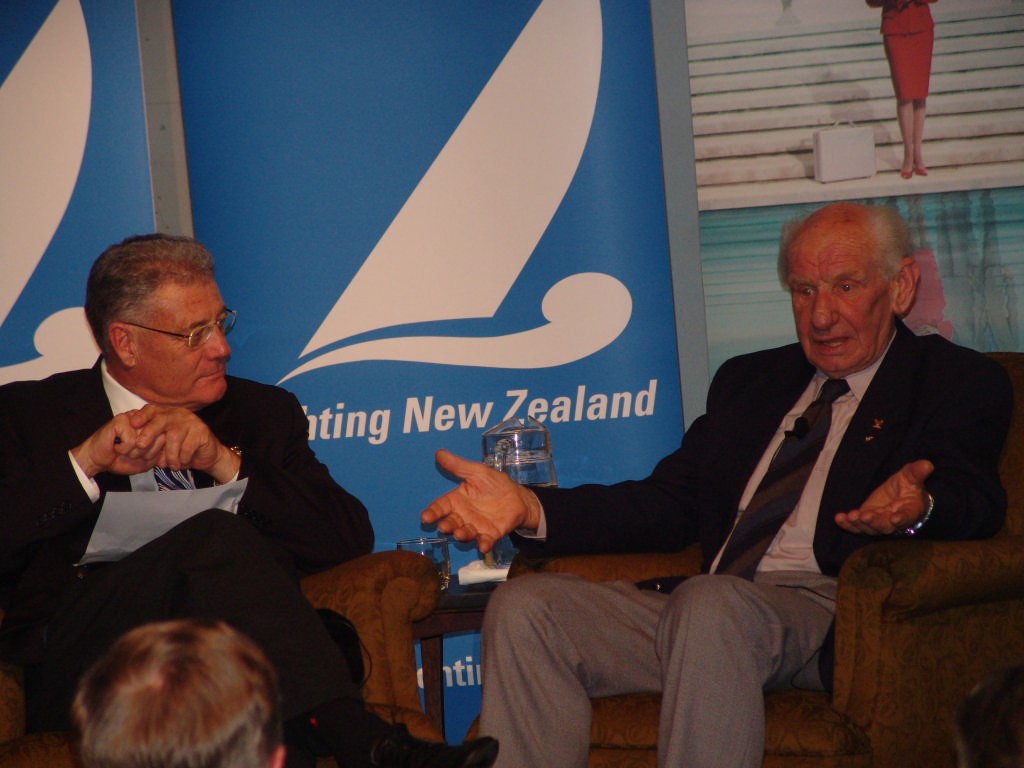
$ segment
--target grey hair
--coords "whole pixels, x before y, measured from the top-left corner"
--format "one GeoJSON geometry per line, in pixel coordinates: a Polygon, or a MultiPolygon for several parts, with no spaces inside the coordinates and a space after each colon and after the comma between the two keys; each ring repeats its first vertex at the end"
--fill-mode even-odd
{"type": "MultiPolygon", "coordinates": [[[[864,216],[872,237],[871,248],[878,267],[884,279],[889,280],[895,277],[901,267],[903,259],[912,255],[914,247],[908,224],[893,206],[872,206],[853,203],[836,203],[825,207],[842,206],[849,209],[846,220],[852,223],[857,212],[864,216]]],[[[788,288],[788,253],[793,239],[823,208],[783,223],[781,232],[777,266],[779,281],[783,288],[788,288]]]]}
{"type": "Polygon", "coordinates": [[[169,282],[186,285],[215,279],[213,257],[206,248],[193,238],[160,234],[151,234],[131,237],[107,248],[92,265],[87,283],[85,301],[85,313],[95,340],[105,355],[108,351],[107,329],[112,321],[144,313],[153,294],[159,287],[169,282]]]}

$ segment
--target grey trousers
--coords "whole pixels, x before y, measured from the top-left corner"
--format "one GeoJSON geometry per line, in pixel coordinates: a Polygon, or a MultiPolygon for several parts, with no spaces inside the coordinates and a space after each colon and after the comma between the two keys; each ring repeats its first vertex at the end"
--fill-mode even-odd
{"type": "Polygon", "coordinates": [[[482,633],[482,694],[481,733],[498,738],[501,746],[496,768],[530,768],[544,765],[562,768],[586,768],[591,720],[590,698],[632,692],[661,691],[658,755],[659,768],[759,768],[764,751],[764,690],[793,688],[822,689],[817,667],[818,651],[834,614],[835,578],[790,572],[761,575],[753,582],[730,576],[700,576],[687,580],[669,595],[639,590],[629,582],[592,583],[566,574],[535,574],[516,578],[498,588],[490,600],[482,633]]]}

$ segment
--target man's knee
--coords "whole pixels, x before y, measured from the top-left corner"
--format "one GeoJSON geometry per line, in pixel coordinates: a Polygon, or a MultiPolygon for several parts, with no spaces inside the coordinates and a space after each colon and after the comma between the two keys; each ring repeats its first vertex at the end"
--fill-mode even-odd
{"type": "Polygon", "coordinates": [[[559,605],[573,587],[574,582],[579,582],[579,577],[564,574],[528,574],[511,580],[499,586],[489,600],[484,622],[484,632],[506,634],[513,629],[534,626],[559,605]]]}
{"type": "Polygon", "coordinates": [[[726,631],[739,618],[749,613],[751,582],[735,576],[703,574],[689,578],[672,592],[662,618],[662,625],[698,625],[713,631],[726,631]]]}
{"type": "Polygon", "coordinates": [[[208,536],[215,536],[226,532],[230,535],[238,535],[240,531],[256,533],[251,525],[234,514],[221,509],[211,508],[193,515],[176,526],[171,532],[196,533],[208,536]]]}
{"type": "Polygon", "coordinates": [[[169,559],[183,567],[190,565],[204,568],[213,567],[230,571],[240,567],[247,571],[257,568],[267,569],[273,566],[282,569],[291,581],[298,580],[291,559],[283,549],[275,546],[246,520],[232,513],[218,509],[208,509],[192,516],[146,546],[147,556],[169,559]]]}
{"type": "Polygon", "coordinates": [[[230,512],[218,509],[208,509],[192,516],[177,525],[161,537],[166,545],[172,547],[185,546],[196,551],[227,552],[237,549],[248,552],[254,558],[258,558],[266,546],[266,540],[249,522],[230,512]]]}

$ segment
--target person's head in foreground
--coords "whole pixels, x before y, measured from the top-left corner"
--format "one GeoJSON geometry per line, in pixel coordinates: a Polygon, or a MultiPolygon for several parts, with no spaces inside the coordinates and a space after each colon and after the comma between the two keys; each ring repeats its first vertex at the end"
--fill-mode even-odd
{"type": "Polygon", "coordinates": [[[82,677],[72,707],[72,718],[78,738],[83,768],[280,768],[284,763],[280,701],[276,673],[260,649],[248,638],[220,621],[178,620],[144,625],[128,632],[82,677]]]}
{"type": "Polygon", "coordinates": [[[1024,666],[1015,666],[995,672],[976,686],[961,704],[956,717],[956,743],[959,768],[1024,768],[1024,666]]]}

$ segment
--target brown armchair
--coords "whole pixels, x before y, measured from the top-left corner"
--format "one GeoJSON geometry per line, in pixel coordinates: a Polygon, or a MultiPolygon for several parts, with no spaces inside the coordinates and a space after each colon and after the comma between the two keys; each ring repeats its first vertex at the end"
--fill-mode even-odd
{"type": "MultiPolygon", "coordinates": [[[[1024,660],[1024,353],[992,353],[1011,375],[1017,404],[999,472],[1010,499],[1006,524],[996,539],[966,542],[892,541],[875,543],[856,552],[841,571],[837,604],[834,693],[787,691],[767,694],[765,768],[906,768],[910,766],[951,767],[955,764],[952,717],[957,705],[979,678],[994,669],[1024,660]]],[[[636,694],[594,699],[589,766],[596,768],[655,766],[658,694],[636,694]]],[[[532,570],[570,572],[595,580],[653,578],[671,573],[696,573],[700,555],[692,549],[677,554],[576,556],[514,563],[513,575],[532,570]]]]}
{"type": "MultiPolygon", "coordinates": [[[[346,616],[355,624],[362,642],[364,659],[368,676],[362,690],[368,707],[389,722],[402,722],[419,738],[442,741],[442,735],[422,710],[417,680],[412,623],[430,613],[436,605],[440,592],[436,570],[426,559],[409,552],[379,552],[361,557],[303,580],[302,589],[314,607],[330,608],[346,616]]],[[[24,699],[20,670],[13,666],[0,664],[0,768],[71,768],[74,764],[68,735],[63,733],[25,734],[24,699]]]]}

